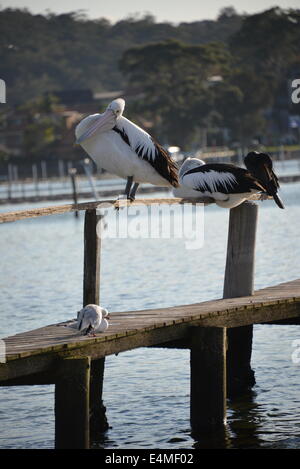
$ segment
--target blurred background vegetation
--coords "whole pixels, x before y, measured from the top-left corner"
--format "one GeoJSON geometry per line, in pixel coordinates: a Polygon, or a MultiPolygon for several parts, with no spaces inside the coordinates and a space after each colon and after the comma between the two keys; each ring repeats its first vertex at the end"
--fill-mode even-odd
{"type": "Polygon", "coordinates": [[[30,161],[38,159],[83,157],[79,149],[73,146],[75,124],[86,114],[103,111],[109,102],[116,97],[123,96],[126,100],[126,115],[151,132],[162,144],[175,145],[188,151],[215,146],[231,148],[248,146],[255,142],[271,145],[286,143],[298,144],[300,136],[300,104],[291,103],[292,81],[300,76],[300,10],[283,10],[277,7],[254,15],[240,15],[230,6],[221,10],[217,19],[178,24],[158,23],[151,15],[130,17],[113,24],[104,18],[90,20],[81,11],[58,15],[53,14],[35,15],[26,10],[0,9],[0,78],[6,81],[7,104],[0,104],[0,160],[4,164],[11,160],[26,159],[30,161]]]}

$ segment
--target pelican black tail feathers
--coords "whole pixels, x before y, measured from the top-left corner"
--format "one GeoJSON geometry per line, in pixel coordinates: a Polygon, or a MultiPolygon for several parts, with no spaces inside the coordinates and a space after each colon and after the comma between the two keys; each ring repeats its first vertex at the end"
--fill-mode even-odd
{"type": "Polygon", "coordinates": [[[283,203],[279,196],[277,195],[279,194],[275,194],[274,193],[273,198],[275,202],[279,208],[283,209],[285,208],[283,203]]]}
{"type": "Polygon", "coordinates": [[[173,160],[171,164],[169,164],[170,178],[170,182],[172,186],[176,188],[179,187],[179,183],[178,170],[176,163],[174,163],[173,160]]]}
{"type": "Polygon", "coordinates": [[[155,167],[153,164],[153,160],[149,160],[149,163],[153,165],[160,175],[170,183],[174,188],[179,187],[178,167],[176,163],[167,151],[157,142],[153,138],[153,142],[156,148],[155,167]]]}

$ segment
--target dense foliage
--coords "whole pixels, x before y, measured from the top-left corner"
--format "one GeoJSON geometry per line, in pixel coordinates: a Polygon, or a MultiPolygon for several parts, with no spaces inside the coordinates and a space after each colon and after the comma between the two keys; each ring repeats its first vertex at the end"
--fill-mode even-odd
{"type": "Polygon", "coordinates": [[[193,144],[198,145],[202,130],[227,128],[230,142],[235,140],[242,144],[247,144],[254,138],[260,139],[262,134],[277,143],[286,131],[286,119],[282,125],[282,112],[300,114],[299,107],[292,104],[289,95],[288,85],[291,79],[300,77],[300,10],[283,10],[276,7],[261,13],[249,16],[239,16],[231,6],[223,9],[216,21],[199,21],[174,25],[170,23],[157,23],[152,16],[130,17],[111,25],[107,19],[90,20],[80,13],[33,15],[26,10],[0,10],[0,38],[1,64],[0,77],[6,81],[8,104],[23,105],[32,99],[31,120],[32,130],[26,134],[26,151],[36,153],[44,146],[54,144],[59,138],[59,121],[50,122],[46,112],[40,114],[40,118],[36,119],[36,99],[54,90],[69,89],[90,89],[94,91],[124,90],[125,97],[130,96],[126,110],[126,115],[143,124],[148,123],[158,139],[189,149],[193,144]],[[35,135],[47,135],[34,150],[30,141],[36,142],[35,135]],[[267,126],[267,110],[272,114],[271,125],[267,126]]]}
{"type": "Polygon", "coordinates": [[[167,39],[176,39],[192,44],[199,44],[214,41],[227,41],[230,35],[240,27],[241,18],[232,11],[221,15],[217,21],[199,21],[191,23],[182,23],[176,26],[169,23],[156,23],[152,16],[130,17],[113,24],[104,18],[93,20],[88,19],[79,12],[57,15],[50,13],[46,15],[33,15],[26,10],[5,9],[0,12],[0,38],[1,68],[0,75],[8,85],[8,98],[10,103],[16,103],[40,95],[46,91],[64,88],[90,88],[94,91],[123,89],[125,81],[118,68],[118,61],[126,50],[136,45],[158,42],[167,39]]]}
{"type": "Polygon", "coordinates": [[[300,114],[299,106],[293,105],[289,85],[292,79],[300,76],[300,10],[284,11],[278,8],[273,8],[267,11],[244,18],[240,28],[230,36],[228,43],[211,43],[193,46],[173,41],[168,41],[132,48],[125,52],[120,63],[121,69],[128,78],[128,93],[137,94],[140,90],[145,98],[139,101],[139,111],[143,105],[143,113],[147,112],[152,121],[156,115],[160,117],[156,130],[169,140],[172,135],[174,144],[183,145],[193,142],[193,136],[199,127],[210,128],[215,126],[229,129],[231,136],[242,144],[249,144],[254,137],[261,141],[264,133],[269,132],[269,139],[276,143],[280,143],[280,137],[289,132],[287,117],[289,112],[300,114]],[[266,128],[267,109],[273,113],[268,130],[266,128]]]}

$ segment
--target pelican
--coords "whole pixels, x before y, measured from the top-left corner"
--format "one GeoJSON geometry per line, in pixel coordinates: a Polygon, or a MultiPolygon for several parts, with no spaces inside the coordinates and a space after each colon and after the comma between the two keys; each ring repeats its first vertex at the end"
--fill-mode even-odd
{"type": "Polygon", "coordinates": [[[265,188],[265,192],[272,197],[279,208],[284,209],[283,203],[278,194],[278,190],[280,187],[277,177],[273,170],[273,164],[271,159],[268,154],[255,152],[250,152],[244,159],[245,166],[251,173],[254,177],[258,179],[265,188]]]}
{"type": "Polygon", "coordinates": [[[159,186],[178,187],[178,171],[175,163],[167,151],[146,132],[135,124],[123,116],[125,105],[124,99],[118,98],[110,103],[104,113],[87,116],[75,128],[76,143],[81,145],[98,166],[109,172],[127,180],[125,191],[126,198],[134,201],[136,192],[140,183],[149,183],[159,186]]]}
{"type": "Polygon", "coordinates": [[[202,197],[208,197],[213,199],[218,206],[225,208],[232,208],[237,206],[246,200],[250,198],[253,194],[258,193],[265,192],[264,186],[251,174],[249,170],[244,169],[231,164],[225,164],[219,163],[211,164],[207,164],[197,158],[187,158],[182,165],[179,171],[179,180],[181,185],[200,193],[202,197]]]}
{"type": "Polygon", "coordinates": [[[94,304],[88,304],[77,313],[77,329],[80,331],[84,331],[84,335],[91,335],[89,334],[95,335],[95,332],[102,332],[108,328],[108,322],[106,318],[108,316],[108,312],[106,309],[94,304]]]}

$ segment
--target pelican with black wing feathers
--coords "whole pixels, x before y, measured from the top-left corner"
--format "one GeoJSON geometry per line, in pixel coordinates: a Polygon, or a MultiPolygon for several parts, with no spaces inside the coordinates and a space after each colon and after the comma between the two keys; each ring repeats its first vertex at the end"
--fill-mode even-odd
{"type": "Polygon", "coordinates": [[[181,185],[191,189],[196,192],[199,192],[202,197],[207,197],[213,199],[218,206],[225,208],[232,208],[237,206],[249,198],[256,193],[266,192],[263,184],[251,174],[249,170],[244,169],[231,164],[223,164],[219,163],[211,164],[205,164],[203,161],[196,158],[187,158],[182,165],[179,171],[179,180],[181,185]]]}
{"type": "Polygon", "coordinates": [[[278,191],[280,187],[278,179],[276,175],[273,170],[273,164],[271,159],[269,155],[264,153],[254,152],[255,151],[248,153],[244,160],[245,166],[251,173],[255,177],[260,181],[265,188],[266,194],[272,196],[279,208],[284,209],[283,203],[278,194],[278,191]]]}
{"type": "Polygon", "coordinates": [[[137,189],[140,183],[149,183],[159,186],[178,187],[178,174],[176,165],[166,150],[145,131],[123,116],[125,101],[119,97],[111,102],[104,113],[91,115],[83,119],[75,128],[76,140],[95,162],[99,168],[100,167],[111,173],[127,180],[125,192],[128,199],[134,200],[137,189]]]}

